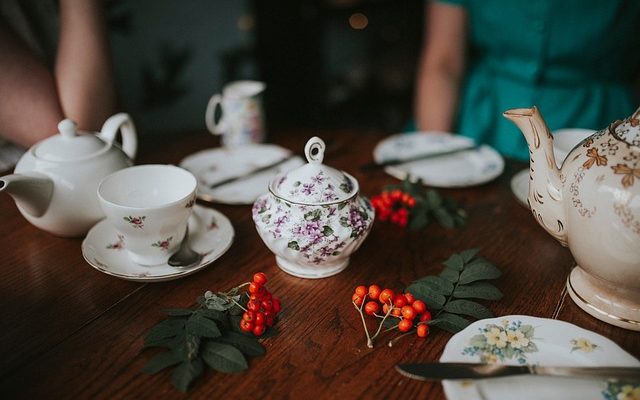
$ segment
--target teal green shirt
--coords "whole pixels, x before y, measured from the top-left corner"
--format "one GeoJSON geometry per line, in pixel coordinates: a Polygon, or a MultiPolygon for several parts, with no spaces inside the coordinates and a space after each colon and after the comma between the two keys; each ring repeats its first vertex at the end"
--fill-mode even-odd
{"type": "Polygon", "coordinates": [[[458,132],[494,147],[507,156],[523,160],[528,159],[527,145],[521,133],[500,114],[507,109],[537,105],[551,130],[563,128],[580,128],[601,129],[614,120],[629,116],[640,104],[635,85],[640,71],[640,1],[627,0],[439,0],[466,8],[468,15],[468,36],[469,50],[466,77],[462,88],[457,125],[458,132]]]}

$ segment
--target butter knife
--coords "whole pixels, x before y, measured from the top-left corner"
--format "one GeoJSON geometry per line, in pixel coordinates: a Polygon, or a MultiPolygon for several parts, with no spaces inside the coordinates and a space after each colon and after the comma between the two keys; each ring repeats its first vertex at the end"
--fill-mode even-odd
{"type": "Polygon", "coordinates": [[[271,169],[281,165],[285,163],[298,155],[293,153],[283,158],[268,164],[251,170],[243,174],[224,179],[220,181],[213,183],[209,185],[209,189],[214,189],[224,185],[244,179],[245,179],[254,175],[271,169]]]}
{"type": "Polygon", "coordinates": [[[403,164],[415,161],[431,159],[455,154],[466,151],[471,150],[477,149],[479,146],[475,144],[441,152],[430,153],[417,155],[412,157],[395,159],[391,159],[380,162],[373,162],[362,165],[360,168],[363,171],[387,167],[396,165],[403,164]]]}
{"type": "Polygon", "coordinates": [[[532,365],[514,366],[499,364],[452,363],[409,363],[396,365],[396,370],[403,375],[417,380],[428,381],[447,379],[447,380],[470,379],[482,379],[524,375],[550,376],[559,377],[584,378],[614,380],[625,380],[640,381],[640,367],[582,367],[560,366],[540,366],[532,365]]]}

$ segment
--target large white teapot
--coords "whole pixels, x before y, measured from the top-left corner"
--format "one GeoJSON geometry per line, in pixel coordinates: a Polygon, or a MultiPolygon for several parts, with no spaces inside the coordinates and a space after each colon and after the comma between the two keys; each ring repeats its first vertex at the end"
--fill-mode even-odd
{"type": "Polygon", "coordinates": [[[66,119],[58,124],[59,133],[37,143],[24,154],[17,164],[14,173],[0,178],[0,192],[5,192],[12,196],[24,217],[35,226],[59,236],[70,237],[82,236],[98,221],[104,217],[97,198],[97,186],[102,178],[115,171],[132,165],[137,149],[137,138],[135,128],[128,114],[120,113],[108,118],[99,133],[78,132],[73,121],[66,119]],[[122,135],[122,148],[114,142],[119,130],[122,135]]]}
{"type": "Polygon", "coordinates": [[[597,318],[617,326],[640,331],[640,109],[631,117],[614,123],[584,140],[569,153],[561,168],[557,168],[553,150],[553,138],[536,107],[529,109],[515,109],[504,112],[504,116],[514,122],[524,134],[530,150],[530,177],[528,199],[532,213],[540,225],[563,245],[568,246],[577,263],[567,281],[568,294],[581,308],[597,318]]]}

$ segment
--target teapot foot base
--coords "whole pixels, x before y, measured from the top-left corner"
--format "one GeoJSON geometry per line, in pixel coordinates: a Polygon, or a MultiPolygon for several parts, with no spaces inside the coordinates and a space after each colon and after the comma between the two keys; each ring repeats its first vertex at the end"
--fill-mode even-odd
{"type": "Polygon", "coordinates": [[[346,259],[334,264],[311,267],[294,263],[277,256],[276,257],[276,263],[284,272],[297,277],[309,279],[317,279],[329,277],[339,273],[347,267],[349,263],[349,258],[346,259]]]}
{"type": "Polygon", "coordinates": [[[621,293],[620,289],[610,285],[590,275],[577,265],[571,272],[567,280],[567,289],[570,296],[575,303],[583,310],[592,316],[607,323],[623,328],[636,331],[640,331],[640,301],[632,295],[630,296],[626,293],[621,293]]]}

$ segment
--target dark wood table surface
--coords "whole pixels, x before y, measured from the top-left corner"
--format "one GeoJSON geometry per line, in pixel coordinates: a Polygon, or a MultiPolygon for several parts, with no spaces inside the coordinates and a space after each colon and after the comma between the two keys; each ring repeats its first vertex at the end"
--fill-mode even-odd
{"type": "MultiPolygon", "coordinates": [[[[154,351],[143,351],[143,335],[163,317],[163,308],[188,307],[206,290],[225,290],[248,280],[254,272],[263,271],[270,277],[269,289],[282,300],[283,308],[278,324],[279,335],[263,340],[267,355],[251,359],[249,371],[228,376],[208,370],[193,386],[187,396],[197,398],[401,398],[444,398],[441,383],[423,383],[406,378],[393,371],[397,362],[438,360],[451,334],[436,329],[427,340],[407,336],[390,349],[380,340],[374,349],[367,349],[360,319],[350,302],[355,286],[374,282],[400,291],[417,278],[440,272],[441,262],[454,252],[481,246],[481,254],[496,263],[504,274],[495,284],[504,292],[504,299],[486,303],[495,315],[523,314],[567,321],[604,335],[635,356],[640,357],[639,334],[608,325],[582,312],[566,295],[565,280],[574,263],[570,254],[538,226],[528,210],[515,201],[510,189],[510,178],[527,165],[507,160],[505,172],[496,180],[480,187],[441,191],[459,201],[469,213],[468,226],[450,231],[433,224],[421,232],[409,232],[377,220],[362,247],[355,253],[348,268],[338,275],[320,280],[299,279],[282,272],[254,229],[249,206],[212,205],[231,219],[237,235],[229,251],[202,271],[182,279],[161,283],[135,283],[111,277],[90,267],[81,256],[81,239],[57,238],[30,225],[21,217],[9,195],[0,196],[0,249],[0,393],[3,398],[187,398],[171,386],[169,370],[152,376],[140,371],[154,351]]],[[[373,132],[347,131],[316,132],[296,131],[275,134],[271,141],[300,152],[309,136],[319,135],[329,143],[324,163],[350,172],[359,180],[362,194],[370,196],[379,192],[383,186],[397,182],[380,171],[362,173],[357,166],[370,161],[373,147],[385,135],[373,132]]],[[[178,163],[184,157],[196,151],[217,146],[217,140],[202,132],[142,145],[137,163],[178,163]]]]}

